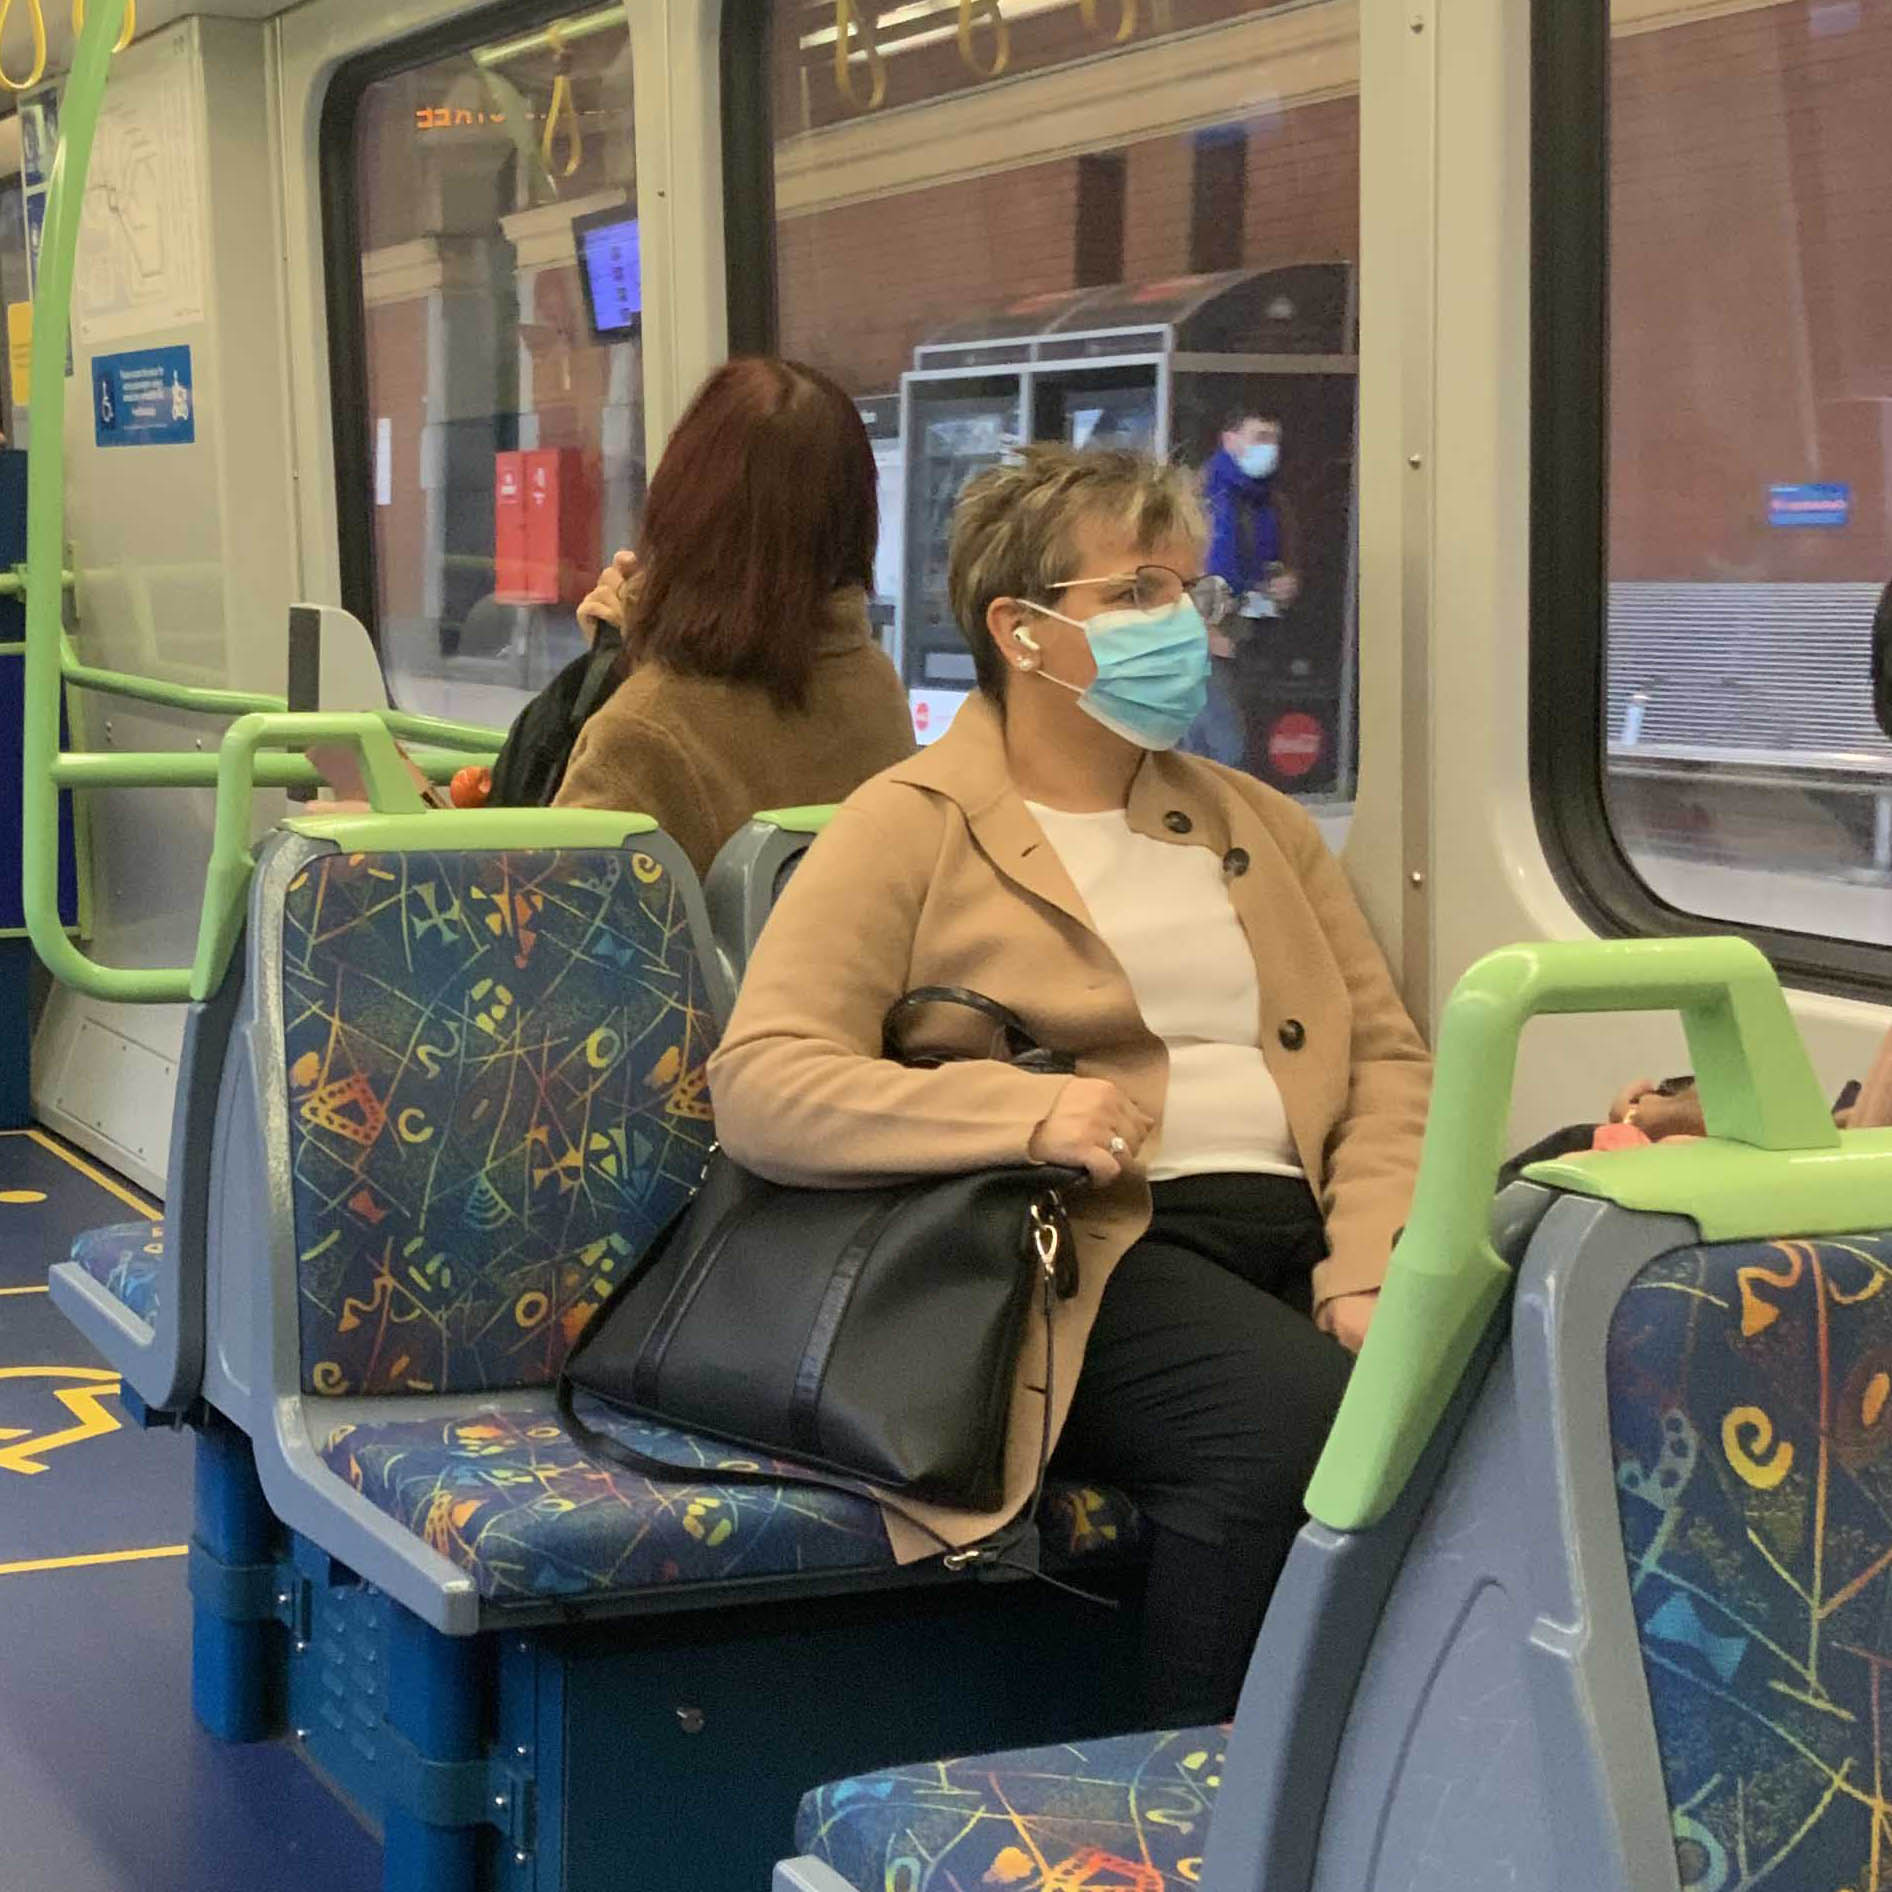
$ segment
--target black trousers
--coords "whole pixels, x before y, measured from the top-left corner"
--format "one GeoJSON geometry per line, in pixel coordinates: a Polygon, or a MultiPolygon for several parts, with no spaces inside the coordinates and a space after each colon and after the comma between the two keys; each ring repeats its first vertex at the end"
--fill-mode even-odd
{"type": "Polygon", "coordinates": [[[1302,1497],[1346,1386],[1352,1356],[1311,1322],[1309,1270],[1327,1252],[1320,1210],[1304,1180],[1223,1174],[1157,1184],[1153,1226],[1121,1259],[1105,1291],[1055,1460],[1058,1470],[1116,1486],[1135,1499],[1153,1528],[1143,1656],[1145,1703],[1152,1727],[1227,1720],[1233,1710],[1262,1616],[1303,1517],[1302,1497]]]}

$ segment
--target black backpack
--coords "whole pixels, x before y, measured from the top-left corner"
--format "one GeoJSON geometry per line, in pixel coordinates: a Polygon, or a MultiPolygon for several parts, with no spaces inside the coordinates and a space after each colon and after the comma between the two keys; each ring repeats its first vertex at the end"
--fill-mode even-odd
{"type": "Polygon", "coordinates": [[[600,624],[592,651],[572,661],[518,714],[493,765],[487,806],[550,806],[562,783],[574,745],[584,724],[612,692],[623,644],[622,634],[613,626],[600,624]]]}

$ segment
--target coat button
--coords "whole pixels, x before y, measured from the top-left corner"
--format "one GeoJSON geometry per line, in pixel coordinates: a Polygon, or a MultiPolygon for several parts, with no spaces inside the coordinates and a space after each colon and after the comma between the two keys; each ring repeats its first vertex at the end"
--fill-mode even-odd
{"type": "Polygon", "coordinates": [[[1250,857],[1247,851],[1239,847],[1233,847],[1225,854],[1222,861],[1222,869],[1226,877],[1238,878],[1246,874],[1250,865],[1250,857]]]}
{"type": "Polygon", "coordinates": [[[1167,829],[1174,834],[1183,835],[1192,832],[1193,822],[1187,814],[1179,810],[1171,810],[1164,815],[1164,823],[1167,829]]]}
{"type": "Polygon", "coordinates": [[[1289,1051],[1299,1051],[1306,1043],[1306,1031],[1300,1020],[1289,1018],[1282,1023],[1278,1031],[1278,1039],[1283,1048],[1289,1051]]]}

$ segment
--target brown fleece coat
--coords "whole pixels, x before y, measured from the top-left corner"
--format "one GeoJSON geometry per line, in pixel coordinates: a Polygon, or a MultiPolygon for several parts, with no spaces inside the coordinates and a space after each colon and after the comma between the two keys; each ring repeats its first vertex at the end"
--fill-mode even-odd
{"type": "Polygon", "coordinates": [[[837,592],[832,626],[817,655],[807,702],[800,710],[784,710],[758,684],[680,673],[654,662],[638,666],[584,725],[554,805],[642,812],[654,817],[704,875],[722,844],[759,810],[838,802],[871,776],[914,752],[913,730],[905,692],[890,660],[873,644],[863,593],[837,592]]]}

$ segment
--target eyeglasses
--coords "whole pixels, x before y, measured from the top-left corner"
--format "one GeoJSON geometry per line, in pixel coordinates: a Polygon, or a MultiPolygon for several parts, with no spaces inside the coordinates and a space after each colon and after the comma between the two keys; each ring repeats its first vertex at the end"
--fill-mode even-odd
{"type": "Polygon", "coordinates": [[[1130,572],[1064,581],[1046,588],[1055,593],[1080,587],[1125,586],[1126,596],[1138,610],[1170,609],[1187,596],[1207,624],[1215,624],[1231,613],[1237,600],[1227,580],[1213,574],[1188,579],[1171,568],[1147,563],[1130,572]]]}

